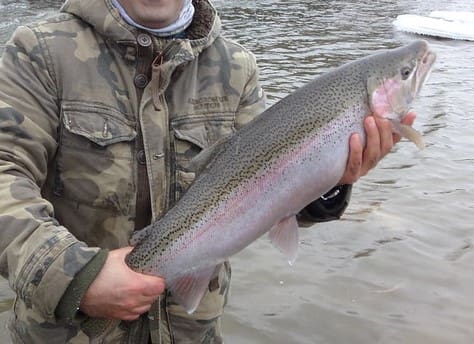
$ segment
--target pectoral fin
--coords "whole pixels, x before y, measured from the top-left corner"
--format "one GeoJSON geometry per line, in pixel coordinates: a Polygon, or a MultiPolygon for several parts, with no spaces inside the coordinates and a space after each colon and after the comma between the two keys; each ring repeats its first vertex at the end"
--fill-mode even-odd
{"type": "Polygon", "coordinates": [[[425,145],[424,140],[420,132],[419,132],[410,126],[402,124],[401,125],[400,132],[402,136],[406,138],[416,144],[416,145],[420,150],[425,148],[425,145]]]}
{"type": "Polygon", "coordinates": [[[167,282],[167,288],[169,289],[180,305],[184,307],[188,314],[192,314],[198,306],[208,287],[211,278],[215,270],[215,267],[214,267],[189,273],[167,282]]]}
{"type": "Polygon", "coordinates": [[[277,224],[271,229],[269,233],[269,237],[272,242],[287,258],[290,265],[292,265],[296,259],[297,254],[298,242],[298,226],[295,214],[284,219],[277,224]]]}
{"type": "Polygon", "coordinates": [[[424,140],[420,132],[419,132],[411,126],[403,124],[399,122],[395,121],[392,120],[393,125],[396,133],[397,133],[403,137],[407,138],[410,141],[414,143],[421,150],[425,148],[425,145],[424,140]]]}

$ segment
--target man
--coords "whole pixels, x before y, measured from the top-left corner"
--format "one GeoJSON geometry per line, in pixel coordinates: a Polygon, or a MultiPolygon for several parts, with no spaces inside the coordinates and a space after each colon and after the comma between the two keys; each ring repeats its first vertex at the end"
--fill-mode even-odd
{"type": "MultiPolygon", "coordinates": [[[[88,343],[87,333],[93,333],[94,318],[123,320],[119,326],[112,326],[101,339],[106,343],[222,343],[219,321],[226,300],[230,271],[227,263],[218,268],[197,311],[189,315],[164,291],[165,283],[161,278],[135,273],[125,265],[124,258],[131,249],[128,245],[129,234],[162,216],[184,192],[196,175],[188,170],[190,160],[221,137],[231,134],[263,110],[264,100],[253,55],[237,44],[221,37],[220,21],[215,10],[207,0],[100,0],[68,0],[59,14],[45,22],[18,28],[7,45],[0,64],[0,224],[1,228],[0,271],[17,295],[9,328],[15,343],[88,343]]],[[[355,134],[350,140],[351,153],[346,172],[337,188],[302,211],[300,219],[303,223],[330,220],[340,217],[348,202],[351,184],[377,164],[399,138],[391,135],[390,123],[369,118],[366,122],[367,147],[363,152],[360,138],[355,134]]],[[[409,115],[405,123],[412,123],[415,115],[409,115]]]]}

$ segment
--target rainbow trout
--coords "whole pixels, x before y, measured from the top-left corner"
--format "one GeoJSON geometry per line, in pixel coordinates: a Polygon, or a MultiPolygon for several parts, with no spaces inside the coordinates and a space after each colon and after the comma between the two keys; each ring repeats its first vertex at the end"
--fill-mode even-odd
{"type": "Polygon", "coordinates": [[[196,309],[218,264],[240,251],[268,231],[272,242],[286,255],[291,264],[295,259],[298,242],[296,214],[307,205],[334,187],[343,175],[348,160],[350,135],[355,132],[365,137],[363,122],[365,117],[371,115],[382,117],[392,122],[395,131],[415,142],[420,147],[424,146],[421,135],[413,129],[400,123],[430,72],[435,56],[426,42],[420,40],[396,49],[382,51],[347,64],[320,76],[274,105],[229,138],[202,154],[210,156],[209,161],[185,194],[161,219],[133,234],[130,243],[134,248],[125,260],[128,266],[138,272],[165,277],[167,287],[189,314],[196,309]]]}

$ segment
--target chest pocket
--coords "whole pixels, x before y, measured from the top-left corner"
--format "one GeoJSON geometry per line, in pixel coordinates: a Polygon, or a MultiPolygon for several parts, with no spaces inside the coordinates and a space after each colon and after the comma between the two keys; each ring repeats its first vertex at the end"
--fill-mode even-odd
{"type": "Polygon", "coordinates": [[[220,139],[232,135],[235,130],[233,113],[192,116],[182,116],[171,121],[171,125],[174,135],[174,140],[175,162],[174,166],[175,174],[175,183],[174,187],[176,199],[179,199],[196,177],[196,173],[190,167],[190,161],[198,155],[203,150],[207,148],[220,139]]]}
{"type": "Polygon", "coordinates": [[[136,136],[135,121],[128,118],[122,113],[109,107],[97,105],[91,105],[79,103],[64,103],[62,107],[62,121],[60,131],[59,145],[55,171],[54,190],[54,195],[76,201],[81,204],[113,210],[126,215],[130,210],[134,192],[133,170],[134,162],[134,141],[136,136]]]}

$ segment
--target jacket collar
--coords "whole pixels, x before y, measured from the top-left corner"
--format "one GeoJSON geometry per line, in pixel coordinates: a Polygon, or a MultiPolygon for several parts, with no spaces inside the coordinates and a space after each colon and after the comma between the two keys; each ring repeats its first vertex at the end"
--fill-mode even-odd
{"type": "MultiPolygon", "coordinates": [[[[118,11],[112,4],[110,0],[67,0],[61,8],[61,12],[69,13],[80,18],[93,27],[95,31],[106,38],[122,44],[136,44],[136,37],[140,31],[136,28],[128,24],[123,20],[118,11]]],[[[195,55],[213,43],[216,38],[221,34],[221,23],[216,11],[212,4],[207,0],[194,0],[193,3],[196,9],[194,17],[190,26],[187,30],[187,37],[184,41],[188,40],[194,54],[195,55]]]]}

